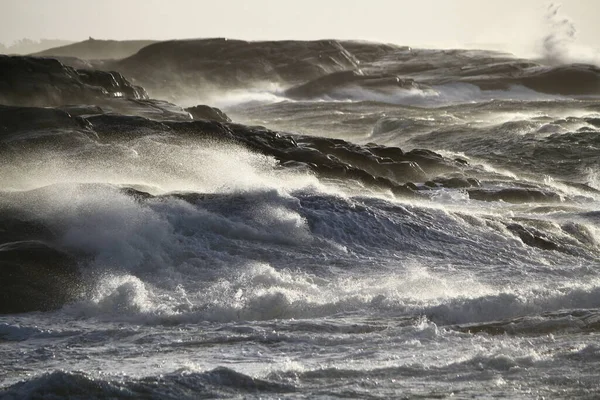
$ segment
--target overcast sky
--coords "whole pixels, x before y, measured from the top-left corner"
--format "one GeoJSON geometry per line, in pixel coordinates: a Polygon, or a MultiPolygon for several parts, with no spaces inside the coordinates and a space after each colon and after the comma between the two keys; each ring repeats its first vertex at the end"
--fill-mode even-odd
{"type": "MultiPolygon", "coordinates": [[[[544,14],[550,1],[544,0],[262,0],[21,0],[0,0],[0,42],[7,44],[24,37],[36,39],[40,38],[82,40],[91,36],[97,39],[166,39],[175,38],[226,37],[252,40],[263,39],[310,39],[329,38],[370,40],[417,46],[457,47],[472,44],[504,44],[513,49],[530,46],[544,35],[544,14]]],[[[577,27],[579,44],[599,49],[597,41],[600,36],[600,0],[562,0],[561,15],[570,17],[577,27]]]]}

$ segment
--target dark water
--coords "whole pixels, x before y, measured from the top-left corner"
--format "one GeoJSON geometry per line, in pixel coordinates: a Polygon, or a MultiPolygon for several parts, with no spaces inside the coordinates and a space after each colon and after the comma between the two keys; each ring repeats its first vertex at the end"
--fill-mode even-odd
{"type": "MultiPolygon", "coordinates": [[[[552,66],[499,53],[469,50],[427,50],[353,42],[242,42],[215,40],[155,43],[123,61],[89,62],[89,66],[124,74],[91,73],[36,59],[1,59],[6,76],[0,110],[0,261],[2,285],[0,328],[0,398],[475,398],[595,398],[598,394],[600,307],[600,69],[584,64],[552,66]],[[234,122],[196,119],[174,104],[147,98],[162,98],[185,106],[206,102],[225,111],[234,122]]],[[[62,60],[80,68],[82,60],[62,60]]]]}

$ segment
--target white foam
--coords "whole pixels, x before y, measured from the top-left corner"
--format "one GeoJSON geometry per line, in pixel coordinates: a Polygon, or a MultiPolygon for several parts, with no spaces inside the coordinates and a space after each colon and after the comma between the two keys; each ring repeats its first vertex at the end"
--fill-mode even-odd
{"type": "Polygon", "coordinates": [[[172,145],[158,142],[151,138],[143,138],[132,142],[126,147],[122,145],[98,145],[98,154],[72,154],[68,151],[24,155],[17,168],[9,167],[3,169],[0,180],[4,187],[20,189],[30,189],[57,183],[93,183],[97,182],[117,184],[136,185],[153,188],[155,192],[186,191],[195,191],[205,193],[226,192],[246,190],[262,187],[285,189],[319,185],[318,180],[306,172],[276,168],[278,163],[274,158],[254,153],[243,147],[238,145],[207,142],[172,145]]]}
{"type": "MultiPolygon", "coordinates": [[[[428,107],[435,107],[500,100],[531,101],[542,101],[563,100],[568,98],[563,96],[540,93],[520,85],[513,85],[507,90],[483,90],[473,84],[461,82],[435,85],[428,89],[417,89],[389,88],[378,90],[364,88],[357,85],[352,85],[334,90],[328,94],[306,100],[313,102],[378,102],[398,105],[428,107]]],[[[221,93],[210,99],[209,103],[225,110],[241,106],[247,106],[257,104],[267,104],[297,101],[286,97],[283,90],[277,86],[272,88],[250,89],[238,89],[221,93]]]]}
{"type": "Polygon", "coordinates": [[[185,323],[204,321],[231,321],[306,318],[314,318],[374,308],[381,312],[404,312],[415,307],[458,297],[463,298],[494,292],[466,275],[459,278],[436,274],[423,267],[410,268],[403,274],[385,274],[375,277],[340,277],[333,279],[324,279],[306,272],[278,269],[263,263],[251,263],[233,270],[222,269],[220,278],[212,283],[187,279],[174,291],[164,292],[135,277],[127,275],[109,275],[98,282],[98,288],[92,299],[68,307],[66,311],[73,314],[108,318],[112,320],[135,320],[160,323],[166,321],[185,323]]]}
{"type": "Polygon", "coordinates": [[[600,308],[600,287],[599,282],[581,284],[573,283],[568,287],[540,290],[536,290],[532,288],[522,288],[512,291],[507,291],[492,295],[466,299],[457,298],[445,303],[425,309],[425,313],[434,321],[440,324],[459,324],[498,321],[528,315],[538,315],[545,312],[559,311],[565,309],[593,309],[600,308]]]}
{"type": "Polygon", "coordinates": [[[206,90],[201,97],[189,97],[178,100],[178,104],[182,104],[188,106],[193,106],[199,104],[209,104],[214,107],[227,110],[227,109],[242,105],[247,105],[255,103],[270,104],[285,101],[294,101],[283,96],[284,89],[279,83],[273,82],[255,82],[251,87],[227,90],[221,89],[206,90]]]}

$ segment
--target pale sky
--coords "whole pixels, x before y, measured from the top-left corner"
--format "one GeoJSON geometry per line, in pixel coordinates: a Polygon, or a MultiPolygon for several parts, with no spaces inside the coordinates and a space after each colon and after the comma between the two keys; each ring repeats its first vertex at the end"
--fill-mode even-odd
{"type": "MultiPolygon", "coordinates": [[[[460,47],[470,44],[504,44],[509,49],[531,46],[542,37],[549,28],[544,25],[544,13],[550,1],[544,0],[271,0],[0,0],[0,42],[7,44],[24,37],[36,40],[41,38],[56,39],[83,40],[91,36],[97,39],[155,39],[225,37],[251,40],[270,39],[319,39],[323,38],[372,40],[414,46],[460,47]]],[[[596,49],[600,48],[597,41],[600,36],[600,0],[565,0],[555,2],[562,4],[561,17],[570,17],[577,29],[578,44],[596,49]]]]}

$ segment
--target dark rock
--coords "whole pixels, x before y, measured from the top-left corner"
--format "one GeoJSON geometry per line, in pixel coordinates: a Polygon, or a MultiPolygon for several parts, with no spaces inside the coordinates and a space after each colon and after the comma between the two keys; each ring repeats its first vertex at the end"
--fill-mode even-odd
{"type": "Polygon", "coordinates": [[[428,176],[443,173],[459,173],[463,170],[464,165],[453,160],[446,158],[439,154],[429,150],[423,149],[414,149],[405,153],[401,158],[405,161],[411,161],[417,163],[428,176]]]}
{"type": "Polygon", "coordinates": [[[74,148],[81,146],[89,142],[94,133],[89,131],[87,121],[78,117],[72,117],[69,113],[59,109],[45,108],[0,106],[0,153],[6,162],[15,163],[23,155],[25,150],[32,151],[44,149],[46,151],[74,148]]]}
{"type": "Polygon", "coordinates": [[[379,163],[379,167],[386,168],[382,170],[377,167],[376,172],[389,178],[397,182],[402,182],[413,181],[422,182],[426,180],[427,176],[426,174],[417,163],[410,161],[403,161],[399,162],[385,162],[379,163]]]}
{"type": "Polygon", "coordinates": [[[461,332],[473,334],[484,333],[490,335],[529,335],[536,336],[563,333],[575,329],[579,332],[597,332],[600,327],[600,314],[594,309],[569,309],[549,312],[527,316],[521,316],[504,320],[479,323],[472,323],[450,326],[450,328],[461,332]],[[569,321],[568,325],[563,321],[569,321]]]}
{"type": "Polygon", "coordinates": [[[103,141],[107,140],[133,138],[147,135],[149,131],[153,130],[161,132],[169,128],[164,123],[137,116],[103,114],[87,117],[86,119],[91,125],[94,131],[99,137],[103,141]]]}
{"type": "Polygon", "coordinates": [[[46,241],[54,239],[54,234],[51,229],[39,222],[31,220],[23,216],[18,215],[17,210],[4,210],[0,212],[0,219],[1,223],[0,228],[0,244],[3,243],[15,241],[34,240],[41,240],[46,241]]]}
{"type": "MultiPolygon", "coordinates": [[[[423,182],[427,180],[428,174],[420,166],[418,162],[405,159],[427,160],[426,164],[430,166],[435,162],[438,167],[443,169],[447,165],[452,165],[452,161],[444,158],[436,153],[420,150],[404,153],[398,147],[387,150],[382,146],[370,147],[357,145],[343,140],[308,136],[293,135],[272,131],[262,127],[248,126],[231,123],[224,124],[213,120],[176,121],[172,120],[157,120],[136,116],[105,113],[87,116],[88,112],[104,111],[105,105],[101,109],[82,107],[63,107],[81,115],[73,118],[66,111],[47,109],[50,116],[49,130],[43,132],[52,131],[53,124],[73,124],[74,133],[89,135],[88,139],[108,143],[120,140],[128,140],[152,134],[154,140],[159,140],[171,143],[182,143],[187,140],[202,140],[207,139],[240,144],[250,149],[273,157],[279,161],[281,166],[291,165],[295,168],[301,167],[327,178],[355,180],[375,189],[389,190],[404,195],[417,195],[414,190],[404,184],[408,182],[423,182]],[[77,124],[82,124],[80,129],[76,129],[77,124]]],[[[34,137],[24,136],[18,142],[21,150],[36,146],[43,134],[34,137]]]]}
{"type": "Polygon", "coordinates": [[[91,117],[95,115],[101,115],[109,113],[124,114],[122,115],[137,116],[158,121],[191,121],[189,113],[179,106],[162,100],[146,99],[112,99],[102,103],[102,107],[94,105],[69,105],[60,107],[61,110],[65,111],[73,117],[79,116],[84,117],[91,117]]]}
{"type": "Polygon", "coordinates": [[[205,105],[197,105],[197,106],[186,108],[185,111],[189,112],[194,120],[204,119],[205,120],[211,120],[219,122],[226,123],[232,122],[230,118],[223,112],[219,108],[212,107],[205,105]]]}
{"type": "Polygon", "coordinates": [[[527,245],[533,247],[539,248],[545,250],[560,250],[559,245],[553,242],[546,237],[538,231],[531,228],[526,228],[518,224],[514,223],[506,226],[508,230],[516,235],[527,245]]]}
{"type": "Polygon", "coordinates": [[[409,182],[405,184],[406,187],[411,189],[412,190],[419,190],[419,187],[413,183],[411,182],[409,182]]]}
{"type": "Polygon", "coordinates": [[[398,147],[376,145],[372,144],[365,145],[371,153],[377,156],[389,158],[396,161],[403,161],[404,152],[398,147]]]}
{"type": "Polygon", "coordinates": [[[569,65],[555,67],[518,78],[516,81],[524,86],[543,93],[559,94],[564,95],[587,95],[598,94],[600,91],[600,68],[591,65],[573,64],[569,65]]]}
{"type": "Polygon", "coordinates": [[[58,106],[68,104],[100,104],[104,101],[116,98],[143,99],[148,97],[144,89],[130,84],[119,72],[109,72],[93,70],[79,70],[69,67],[54,59],[16,56],[8,56],[0,55],[0,104],[26,106],[58,106]]]}
{"type": "Polygon", "coordinates": [[[403,79],[394,75],[380,74],[366,75],[360,70],[351,70],[335,72],[315,79],[297,86],[287,89],[284,93],[285,96],[293,99],[308,99],[317,98],[325,96],[332,98],[346,98],[350,92],[344,92],[344,89],[351,89],[358,86],[373,91],[381,90],[384,94],[386,90],[401,89],[422,89],[424,85],[420,85],[411,79],[403,79]]]}
{"type": "Polygon", "coordinates": [[[467,178],[467,182],[471,184],[472,187],[479,187],[481,186],[481,182],[478,179],[474,178],[467,178]]]}
{"type": "Polygon", "coordinates": [[[500,200],[511,203],[543,202],[557,202],[561,201],[561,197],[555,193],[532,189],[516,188],[512,188],[508,189],[493,190],[483,189],[472,189],[468,190],[469,198],[471,199],[485,201],[500,201],[500,200]]]}
{"type": "Polygon", "coordinates": [[[0,139],[4,136],[10,134],[25,131],[48,129],[59,129],[72,128],[77,129],[83,126],[82,122],[74,118],[66,111],[60,109],[29,107],[23,107],[5,106],[0,104],[0,139]]]}
{"type": "Polygon", "coordinates": [[[72,117],[85,116],[89,116],[103,114],[106,112],[102,108],[96,105],[66,105],[61,107],[60,106],[60,110],[64,111],[72,117]]]}
{"type": "Polygon", "coordinates": [[[153,198],[154,196],[147,192],[139,190],[130,187],[120,188],[120,192],[126,195],[131,197],[140,202],[153,198]]]}
{"type": "Polygon", "coordinates": [[[130,57],[112,63],[109,67],[134,78],[155,96],[159,95],[164,98],[176,99],[194,96],[205,91],[208,85],[224,88],[252,86],[256,82],[266,81],[296,84],[325,75],[332,72],[358,69],[360,61],[345,49],[342,42],[332,40],[312,41],[279,41],[251,42],[218,38],[214,39],[182,40],[161,42],[149,45],[130,57]]]}
{"type": "Polygon", "coordinates": [[[434,183],[446,188],[464,188],[477,187],[481,186],[480,182],[476,179],[472,178],[456,177],[446,178],[438,177],[432,180],[434,183]]]}
{"type": "Polygon", "coordinates": [[[11,242],[0,245],[0,314],[46,311],[58,308],[76,299],[82,288],[82,282],[76,261],[73,257],[43,241],[30,240],[26,241],[11,242]]]}
{"type": "Polygon", "coordinates": [[[600,128],[600,118],[596,118],[591,117],[583,119],[587,122],[587,123],[597,128],[600,128]]]}
{"type": "Polygon", "coordinates": [[[189,113],[181,107],[166,101],[151,99],[115,99],[108,102],[103,103],[102,106],[106,111],[126,115],[137,116],[158,121],[191,121],[189,113]]]}
{"type": "Polygon", "coordinates": [[[144,90],[139,87],[131,85],[119,72],[109,72],[97,70],[76,70],[79,79],[87,86],[101,88],[102,92],[114,98],[141,99],[148,97],[144,90]]]}

